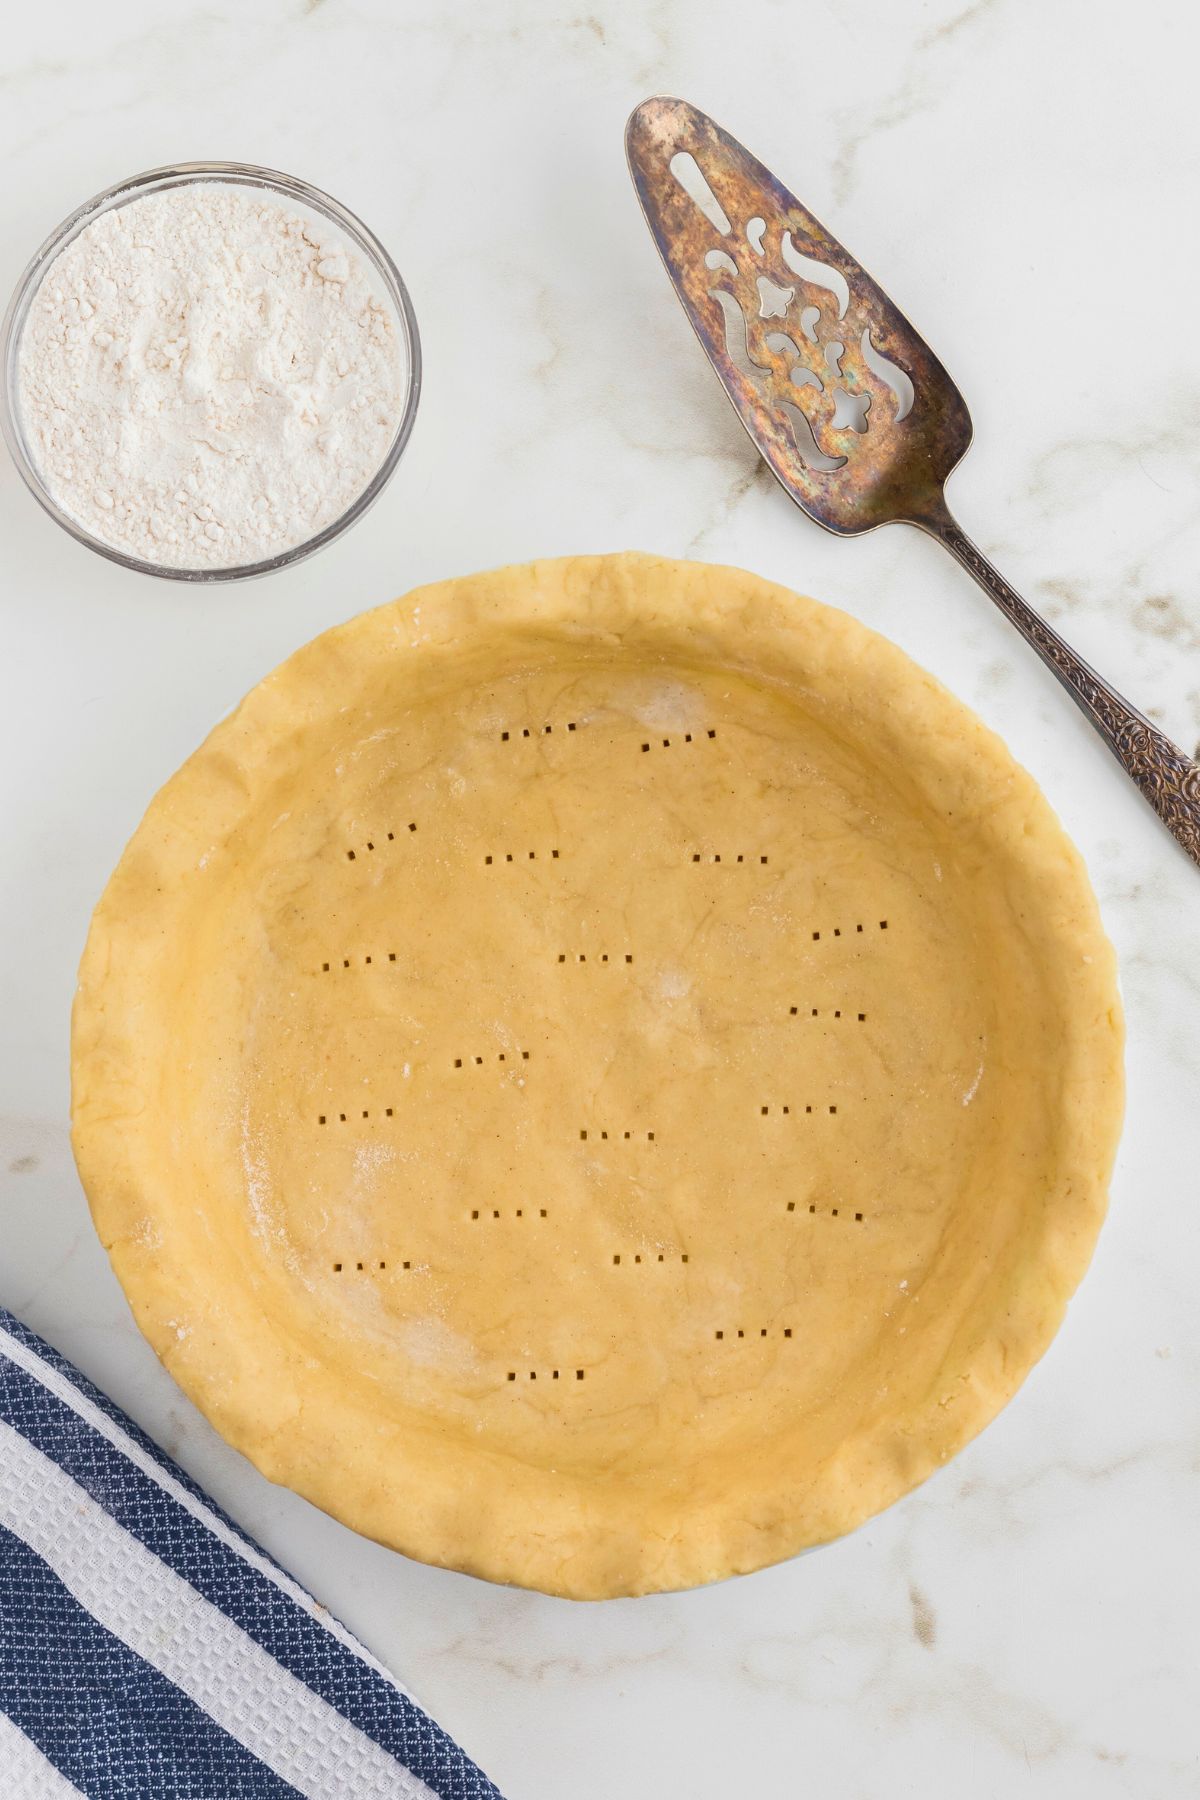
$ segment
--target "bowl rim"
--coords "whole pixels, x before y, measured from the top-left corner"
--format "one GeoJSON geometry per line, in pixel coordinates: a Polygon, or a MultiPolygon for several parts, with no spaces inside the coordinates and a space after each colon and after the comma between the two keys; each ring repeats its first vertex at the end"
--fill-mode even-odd
{"type": "Polygon", "coordinates": [[[0,431],[24,484],[51,518],[79,543],[129,571],[167,579],[206,584],[252,579],[288,567],[323,549],[357,522],[377,499],[395,471],[413,430],[422,384],[422,360],[418,326],[407,286],[388,250],[363,221],[334,197],[299,177],[263,166],[235,161],[194,161],[167,165],[140,172],[102,190],[75,208],[44,240],[19,276],[0,324],[0,355],[4,374],[0,386],[0,431]],[[203,182],[250,187],[269,192],[327,217],[366,258],[385,289],[404,342],[407,370],[403,407],[386,454],[369,482],[344,512],[312,536],[268,558],[222,568],[185,568],[168,566],[132,556],[95,536],[60,506],[41,475],[24,433],[17,382],[20,345],[32,300],[60,254],[95,217],[153,193],[203,182]]]}

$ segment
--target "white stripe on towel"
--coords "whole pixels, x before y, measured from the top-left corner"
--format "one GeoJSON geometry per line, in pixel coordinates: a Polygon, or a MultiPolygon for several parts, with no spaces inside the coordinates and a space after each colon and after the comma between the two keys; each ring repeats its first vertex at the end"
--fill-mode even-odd
{"type": "Polygon", "coordinates": [[[0,1421],[0,1520],[44,1560],[78,1601],[95,1619],[187,1695],[254,1756],[312,1800],[434,1800],[428,1787],[290,1672],[106,1512],[78,1483],[6,1422],[0,1421]]]}
{"type": "Polygon", "coordinates": [[[40,1750],[5,1713],[0,1712],[0,1774],[4,1779],[4,1793],[12,1800],[81,1800],[80,1790],[51,1764],[40,1750]]]}
{"type": "Polygon", "coordinates": [[[222,1543],[259,1572],[356,1657],[408,1699],[414,1697],[339,1621],[317,1607],[311,1597],[299,1584],[230,1529],[219,1515],[193,1494],[108,1415],[56,1369],[0,1325],[0,1351],[67,1405],[157,1484],[222,1543]]]}

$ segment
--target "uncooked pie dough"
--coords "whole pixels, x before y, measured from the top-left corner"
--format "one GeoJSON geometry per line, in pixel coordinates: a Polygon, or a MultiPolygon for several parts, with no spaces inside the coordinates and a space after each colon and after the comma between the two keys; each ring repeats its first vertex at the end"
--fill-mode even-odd
{"type": "Polygon", "coordinates": [[[1034,784],[979,721],[893,647],[848,618],[737,570],[622,555],[542,563],[429,587],[325,634],[264,681],[156,797],[95,912],[74,1017],[74,1144],[96,1222],[142,1328],[183,1388],[258,1467],[359,1530],[420,1558],[567,1595],[602,1596],[684,1586],[758,1567],[850,1529],[922,1480],[994,1416],[1047,1345],[1094,1247],[1119,1124],[1121,1028],[1113,960],[1081,862],[1034,784]]]}

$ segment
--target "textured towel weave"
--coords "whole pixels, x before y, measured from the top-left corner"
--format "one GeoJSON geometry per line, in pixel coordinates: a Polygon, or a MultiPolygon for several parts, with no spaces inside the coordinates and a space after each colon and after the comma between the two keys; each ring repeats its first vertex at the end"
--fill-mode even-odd
{"type": "Polygon", "coordinates": [[[301,1795],[326,1800],[501,1800],[496,1789],[354,1638],[237,1526],[111,1402],[14,1318],[0,1308],[0,1792],[9,1800],[83,1794],[91,1800],[220,1800],[301,1795]]]}

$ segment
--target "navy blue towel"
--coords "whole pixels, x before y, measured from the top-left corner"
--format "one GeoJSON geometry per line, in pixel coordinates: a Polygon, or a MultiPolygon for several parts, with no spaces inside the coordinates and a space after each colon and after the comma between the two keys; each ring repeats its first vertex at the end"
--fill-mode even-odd
{"type": "Polygon", "coordinates": [[[7,1800],[83,1795],[99,1800],[190,1800],[307,1796],[320,1800],[501,1800],[498,1791],[353,1636],[249,1538],[109,1400],[12,1316],[0,1308],[0,1793],[7,1800]]]}

